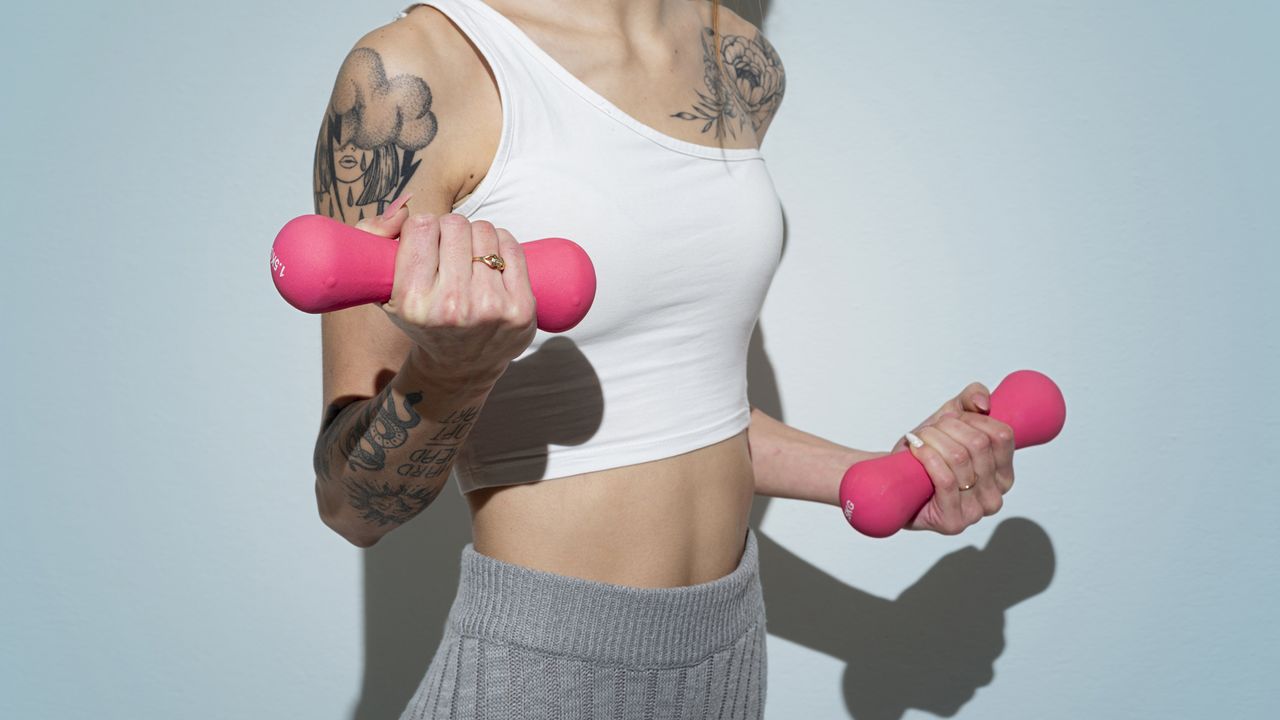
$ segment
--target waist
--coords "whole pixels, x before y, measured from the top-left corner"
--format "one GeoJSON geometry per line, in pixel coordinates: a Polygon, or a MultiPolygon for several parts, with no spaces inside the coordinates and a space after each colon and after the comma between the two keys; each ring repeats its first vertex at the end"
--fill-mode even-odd
{"type": "Polygon", "coordinates": [[[471,508],[475,551],[501,561],[567,576],[636,587],[676,587],[708,582],[730,573],[740,560],[754,489],[754,479],[745,430],[722,441],[668,458],[532,483],[478,489],[465,496],[471,508]]]}

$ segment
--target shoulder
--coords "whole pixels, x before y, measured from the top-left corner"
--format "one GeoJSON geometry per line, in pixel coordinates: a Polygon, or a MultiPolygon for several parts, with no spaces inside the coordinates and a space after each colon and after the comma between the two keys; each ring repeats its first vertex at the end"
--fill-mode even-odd
{"type": "Polygon", "coordinates": [[[459,71],[465,77],[475,58],[468,42],[445,15],[431,6],[418,6],[401,17],[369,31],[357,40],[350,53],[364,52],[376,54],[381,60],[383,68],[393,75],[406,74],[430,79],[433,86],[442,89],[461,85],[458,76],[459,71]]]}
{"type": "MultiPolygon", "coordinates": [[[[759,28],[721,2],[719,9],[718,29],[721,36],[720,59],[734,84],[761,138],[780,106],[785,93],[786,73],[781,57],[773,45],[759,28]]],[[[706,26],[711,27],[711,3],[706,3],[706,26]]]]}
{"type": "MultiPolygon", "coordinates": [[[[730,34],[752,38],[760,34],[760,30],[755,24],[748,20],[723,1],[719,5],[719,17],[720,31],[724,34],[730,34]]],[[[711,3],[707,2],[705,10],[708,19],[706,24],[710,25],[711,3]]]]}
{"type": "Polygon", "coordinates": [[[447,17],[433,7],[419,5],[400,18],[368,32],[355,43],[344,61],[338,77],[338,85],[355,87],[360,85],[389,99],[416,99],[431,106],[421,108],[437,115],[443,112],[457,114],[470,109],[468,101],[475,98],[477,85],[481,85],[489,78],[484,63],[469,41],[447,17]]]}
{"type": "Polygon", "coordinates": [[[364,215],[377,211],[403,191],[414,192],[414,205],[421,207],[424,194],[443,198],[429,204],[447,209],[447,200],[457,195],[479,154],[492,141],[483,133],[497,115],[493,110],[496,95],[483,62],[466,39],[443,14],[433,8],[421,5],[402,17],[366,32],[350,47],[337,72],[317,151],[317,194],[330,190],[344,173],[341,161],[350,166],[345,174],[360,179],[347,182],[360,198],[349,205],[377,205],[358,209],[364,215]],[[339,148],[353,148],[344,160],[339,148]]]}

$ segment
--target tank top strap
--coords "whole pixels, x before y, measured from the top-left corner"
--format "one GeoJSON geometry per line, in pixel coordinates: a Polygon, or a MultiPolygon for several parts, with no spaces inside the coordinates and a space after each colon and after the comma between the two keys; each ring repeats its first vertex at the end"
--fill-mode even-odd
{"type": "MultiPolygon", "coordinates": [[[[503,174],[515,147],[520,146],[522,152],[528,153],[533,149],[523,137],[529,135],[529,126],[546,124],[530,122],[529,113],[541,114],[543,100],[549,98],[549,85],[555,81],[539,75],[528,59],[519,54],[524,51],[512,43],[507,31],[490,13],[497,14],[486,6],[478,8],[476,0],[429,0],[410,4],[396,16],[401,19],[417,6],[429,6],[444,14],[470,41],[488,65],[496,83],[501,111],[501,131],[496,153],[483,181],[471,193],[455,202],[453,211],[468,217],[485,202],[503,174]]],[[[540,145],[535,132],[533,145],[540,145]]],[[[561,105],[553,102],[549,107],[561,105]]]]}
{"type": "Polygon", "coordinates": [[[504,35],[504,30],[496,25],[491,18],[473,3],[466,0],[430,0],[423,2],[416,2],[408,5],[398,13],[397,19],[405,17],[410,11],[419,6],[428,6],[433,7],[448,17],[479,50],[499,80],[499,90],[503,81],[511,77],[512,69],[523,64],[522,60],[512,52],[509,41],[504,35]]]}

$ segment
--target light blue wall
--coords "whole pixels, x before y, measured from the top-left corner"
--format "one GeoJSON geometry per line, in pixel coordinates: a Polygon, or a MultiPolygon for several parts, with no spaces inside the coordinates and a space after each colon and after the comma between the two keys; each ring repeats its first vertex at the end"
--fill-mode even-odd
{"type": "MultiPolygon", "coordinates": [[[[1264,718],[1280,714],[1276,686],[1280,472],[1277,303],[1277,36],[1280,6],[1269,2],[856,2],[776,0],[764,6],[766,31],[788,67],[787,98],[764,147],[788,216],[788,243],[752,349],[752,397],[801,429],[856,447],[884,448],[964,385],[1030,366],[1056,378],[1068,397],[1068,424],[1056,442],[1018,454],[1016,485],[1001,513],[954,537],[912,532],[875,542],[850,532],[834,507],[760,500],[753,518],[771,550],[762,558],[771,620],[768,717],[1264,718]]],[[[320,413],[318,319],[297,314],[273,293],[266,249],[280,223],[310,209],[311,156],[317,125],[341,57],[359,35],[395,15],[397,4],[316,3],[50,3],[9,10],[1,33],[4,236],[0,254],[3,522],[0,531],[0,718],[357,718],[386,716],[425,668],[456,581],[456,548],[466,540],[465,505],[453,493],[369,552],[350,547],[317,520],[308,462],[320,413]]]]}

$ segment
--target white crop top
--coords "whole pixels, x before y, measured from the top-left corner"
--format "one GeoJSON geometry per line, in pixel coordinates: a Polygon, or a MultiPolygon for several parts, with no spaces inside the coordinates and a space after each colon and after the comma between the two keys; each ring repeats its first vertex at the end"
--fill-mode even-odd
{"type": "Polygon", "coordinates": [[[519,242],[552,236],[571,238],[588,252],[597,273],[597,295],[587,316],[575,327],[559,335],[540,331],[495,385],[453,464],[452,474],[464,494],[481,487],[527,483],[671,457],[727,439],[749,425],[746,368],[748,343],[781,255],[783,228],[781,205],[759,149],[719,148],[674,138],[637,121],[573,76],[504,15],[480,0],[437,0],[408,6],[429,5],[444,13],[466,34],[489,63],[495,77],[502,107],[502,130],[495,157],[483,180],[454,212],[508,229],[519,242]]]}

